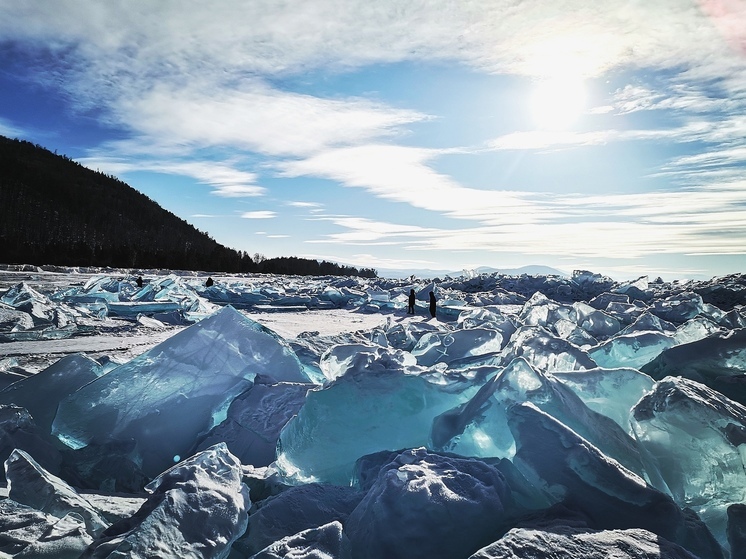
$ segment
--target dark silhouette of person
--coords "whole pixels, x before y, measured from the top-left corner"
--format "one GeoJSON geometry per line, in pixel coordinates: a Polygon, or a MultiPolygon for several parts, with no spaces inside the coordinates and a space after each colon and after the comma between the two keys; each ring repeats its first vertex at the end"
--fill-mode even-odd
{"type": "Polygon", "coordinates": [[[136,283],[138,288],[142,288],[143,284],[143,280],[141,276],[138,276],[137,280],[136,278],[136,283]]]}
{"type": "Polygon", "coordinates": [[[414,289],[411,289],[409,294],[408,303],[407,314],[415,314],[414,308],[415,306],[415,299],[416,301],[415,293],[414,289]]]}
{"type": "Polygon", "coordinates": [[[430,291],[429,294],[430,301],[429,304],[429,308],[431,316],[434,318],[436,317],[436,299],[433,291],[430,291]]]}
{"type": "Polygon", "coordinates": [[[208,277],[205,283],[205,286],[209,288],[209,287],[213,286],[214,282],[212,278],[210,277],[208,277]]]}

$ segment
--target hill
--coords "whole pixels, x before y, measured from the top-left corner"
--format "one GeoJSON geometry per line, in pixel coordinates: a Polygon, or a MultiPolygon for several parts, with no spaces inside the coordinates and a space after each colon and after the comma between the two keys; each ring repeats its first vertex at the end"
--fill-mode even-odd
{"type": "Polygon", "coordinates": [[[221,245],[208,235],[160,206],[156,202],[115,177],[91,170],[64,156],[59,156],[40,146],[27,141],[15,140],[0,136],[0,263],[50,264],[80,266],[105,266],[125,268],[162,268],[235,272],[275,272],[272,268],[281,264],[282,273],[295,274],[322,273],[345,275],[375,275],[375,271],[292,257],[256,262],[244,251],[238,251],[221,245]]]}

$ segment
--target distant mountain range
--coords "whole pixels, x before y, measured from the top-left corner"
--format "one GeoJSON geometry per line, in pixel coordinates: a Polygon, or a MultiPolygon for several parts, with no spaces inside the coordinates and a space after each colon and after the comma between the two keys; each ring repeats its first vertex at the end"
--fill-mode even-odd
{"type": "MultiPolygon", "coordinates": [[[[513,275],[518,276],[524,274],[538,276],[543,276],[554,275],[558,276],[569,277],[569,273],[548,266],[538,265],[529,265],[517,268],[498,268],[483,266],[472,270],[478,274],[485,274],[500,273],[506,275],[513,275]]],[[[457,277],[464,274],[464,270],[455,271],[451,270],[411,269],[402,270],[379,269],[378,272],[381,277],[399,278],[413,275],[422,278],[431,278],[448,276],[457,277]]]]}
{"type": "Polygon", "coordinates": [[[115,177],[91,170],[64,156],[60,156],[32,143],[0,136],[0,263],[75,266],[106,266],[120,268],[166,268],[182,270],[237,272],[259,272],[307,275],[375,275],[376,271],[294,257],[252,259],[247,252],[234,250],[218,243],[208,235],[160,206],[154,201],[115,177]]]}

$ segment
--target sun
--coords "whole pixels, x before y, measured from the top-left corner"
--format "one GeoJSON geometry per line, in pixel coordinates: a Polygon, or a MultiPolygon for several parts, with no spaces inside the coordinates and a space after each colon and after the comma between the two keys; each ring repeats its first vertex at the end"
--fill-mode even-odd
{"type": "Polygon", "coordinates": [[[585,110],[587,93],[584,82],[578,78],[553,78],[543,80],[537,83],[529,100],[531,116],[534,123],[538,128],[546,130],[561,130],[571,128],[577,121],[585,110]]]}

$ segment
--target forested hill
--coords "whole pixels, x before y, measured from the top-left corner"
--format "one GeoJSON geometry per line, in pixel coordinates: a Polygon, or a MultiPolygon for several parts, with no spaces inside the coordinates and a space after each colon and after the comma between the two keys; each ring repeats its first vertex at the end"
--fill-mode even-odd
{"type": "Polygon", "coordinates": [[[224,246],[117,178],[93,171],[64,156],[59,156],[38,145],[0,136],[0,263],[52,264],[74,266],[105,266],[129,268],[162,268],[235,272],[276,272],[270,267],[279,260],[284,264],[282,273],[295,274],[319,273],[375,276],[375,271],[298,258],[285,258],[255,262],[246,252],[234,250],[224,246]]]}

